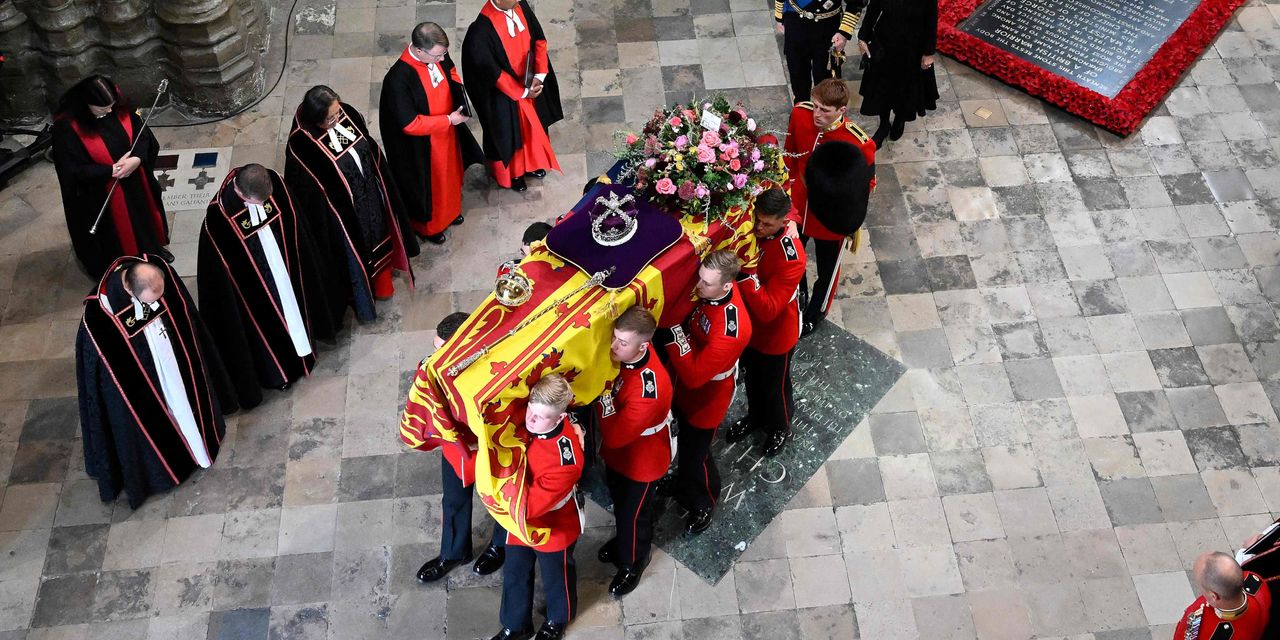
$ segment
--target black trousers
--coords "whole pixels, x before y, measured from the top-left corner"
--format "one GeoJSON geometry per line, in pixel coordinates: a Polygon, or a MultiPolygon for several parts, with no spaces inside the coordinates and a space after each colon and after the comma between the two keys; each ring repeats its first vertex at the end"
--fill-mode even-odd
{"type": "Polygon", "coordinates": [[[721,479],[715,460],[711,453],[711,447],[718,429],[703,429],[694,427],[682,421],[677,437],[677,472],[679,484],[678,498],[683,507],[691,511],[713,508],[718,500],[721,492],[721,479]]]}
{"type": "Polygon", "coordinates": [[[794,403],[791,373],[791,360],[794,350],[778,355],[765,354],[747,347],[740,358],[740,363],[744,368],[749,419],[754,427],[769,433],[790,431],[792,417],[794,413],[794,403]]]}
{"type": "Polygon", "coordinates": [[[503,570],[503,580],[499,622],[506,628],[515,631],[532,630],[532,614],[535,578],[535,562],[541,574],[544,594],[547,606],[546,621],[561,625],[569,623],[577,611],[576,570],[574,559],[574,544],[559,552],[541,552],[525,546],[511,545],[507,549],[503,570]]]}
{"type": "MultiPolygon", "coordinates": [[[[440,555],[443,560],[458,560],[472,557],[471,533],[473,485],[465,487],[448,461],[442,461],[442,510],[443,514],[440,555]]],[[[493,530],[491,544],[500,548],[505,547],[506,531],[495,522],[492,526],[493,530]]]]}
{"type": "Polygon", "coordinates": [[[840,255],[845,240],[821,240],[801,235],[801,244],[807,247],[812,240],[817,266],[817,278],[812,292],[810,292],[807,272],[801,283],[801,288],[808,296],[808,307],[803,310],[805,323],[817,323],[826,316],[834,299],[840,276],[840,255]]]}
{"type": "Polygon", "coordinates": [[[648,564],[653,534],[652,521],[653,517],[652,506],[656,491],[656,482],[642,482],[634,480],[606,467],[606,483],[613,503],[616,525],[613,543],[618,568],[641,568],[648,564]]]}
{"type": "Polygon", "coordinates": [[[839,30],[841,15],[817,21],[802,18],[797,13],[783,13],[784,39],[784,54],[788,69],[788,73],[795,102],[809,101],[812,86],[827,78],[841,77],[841,71],[838,67],[834,72],[827,69],[832,36],[839,30]]]}

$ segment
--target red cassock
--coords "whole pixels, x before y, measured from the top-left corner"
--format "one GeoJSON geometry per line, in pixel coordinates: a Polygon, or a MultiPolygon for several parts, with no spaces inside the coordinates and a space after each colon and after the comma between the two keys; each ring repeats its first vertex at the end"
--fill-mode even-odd
{"type": "MultiPolygon", "coordinates": [[[[585,514],[577,487],[583,471],[584,457],[582,441],[577,431],[566,416],[556,429],[546,434],[531,434],[526,449],[529,483],[527,487],[526,524],[529,529],[544,528],[549,529],[548,540],[535,548],[541,552],[553,552],[565,550],[579,538],[585,526],[585,514]]],[[[518,538],[508,533],[507,545],[526,546],[518,538]]]]}
{"type": "MultiPolygon", "coordinates": [[[[857,125],[842,118],[820,132],[813,121],[813,102],[801,102],[795,106],[791,112],[784,150],[789,153],[784,160],[790,176],[790,194],[799,216],[800,234],[820,240],[841,240],[845,237],[829,230],[814,216],[809,214],[807,192],[803,179],[807,162],[811,153],[819,144],[832,141],[848,142],[860,148],[869,164],[874,164],[876,145],[857,125]]],[[[875,183],[874,177],[870,183],[873,190],[875,183]]]]}
{"type": "MultiPolygon", "coordinates": [[[[427,64],[416,59],[406,49],[399,58],[416,71],[425,91],[430,114],[420,115],[404,129],[404,133],[414,136],[430,136],[431,219],[425,223],[411,219],[411,225],[419,235],[428,236],[437,234],[448,228],[461,212],[461,192],[464,170],[455,127],[450,124],[448,116],[455,109],[450,81],[442,81],[433,87],[427,64]]],[[[449,67],[449,79],[461,85],[461,80],[456,67],[449,67]]]]}
{"type": "Polygon", "coordinates": [[[756,272],[748,280],[738,283],[753,327],[753,334],[749,346],[760,354],[779,355],[789,352],[798,342],[800,331],[799,284],[805,273],[806,259],[804,248],[794,231],[788,226],[773,236],[759,239],[760,257],[756,272]]]}
{"type": "Polygon", "coordinates": [[[1244,588],[1247,600],[1245,610],[1229,615],[1207,605],[1203,596],[1199,597],[1187,609],[1176,627],[1173,638],[1177,640],[1258,640],[1264,637],[1270,614],[1271,596],[1267,584],[1255,573],[1246,571],[1244,588]]]}
{"type": "Polygon", "coordinates": [[[674,436],[670,423],[674,390],[669,376],[656,357],[651,355],[651,344],[640,359],[632,363],[622,363],[619,374],[610,384],[595,405],[598,417],[602,442],[600,452],[601,457],[609,468],[630,479],[639,482],[650,482],[660,479],[669,468],[672,458],[674,436]]]}
{"type": "Polygon", "coordinates": [[[702,300],[682,326],[672,328],[676,336],[675,342],[666,345],[669,361],[675,375],[675,405],[684,421],[695,428],[714,429],[719,427],[732,401],[736,379],[737,361],[752,338],[752,326],[737,286],[733,285],[730,293],[717,300],[702,300]]]}
{"type": "MultiPolygon", "coordinates": [[[[523,98],[526,92],[523,79],[531,52],[529,28],[516,30],[514,37],[509,35],[506,16],[495,7],[492,2],[486,2],[480,13],[490,20],[499,36],[512,68],[520,78],[503,72],[498,76],[497,89],[517,103],[519,111],[519,125],[523,144],[515,153],[508,166],[497,160],[489,163],[492,174],[501,187],[510,187],[512,179],[521,177],[527,173],[540,169],[560,170],[548,136],[540,121],[533,102],[523,98]]],[[[547,74],[549,67],[546,40],[538,40],[532,50],[535,74],[547,74]]],[[[524,26],[529,24],[521,6],[517,3],[512,10],[524,26]]]]}

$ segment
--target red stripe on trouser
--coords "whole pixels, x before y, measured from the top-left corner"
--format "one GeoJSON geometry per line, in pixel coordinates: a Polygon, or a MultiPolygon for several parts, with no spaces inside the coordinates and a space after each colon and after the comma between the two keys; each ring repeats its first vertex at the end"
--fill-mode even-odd
{"type": "Polygon", "coordinates": [[[568,549],[561,551],[562,557],[562,576],[564,576],[564,581],[566,608],[568,613],[566,623],[571,622],[574,616],[573,603],[569,590],[569,579],[567,571],[567,563],[568,549]]]}
{"type": "Polygon", "coordinates": [[[637,525],[639,516],[643,508],[649,487],[652,485],[646,482],[644,491],[633,515],[632,530],[632,550],[630,556],[633,565],[637,560],[636,556],[637,540],[637,525]]]}
{"type": "Polygon", "coordinates": [[[781,384],[780,395],[782,399],[782,406],[784,417],[784,424],[788,433],[791,429],[791,415],[789,409],[789,404],[790,398],[787,393],[787,380],[789,375],[790,357],[792,350],[785,354],[782,368],[783,374],[780,379],[781,384]]]}
{"type": "MultiPolygon", "coordinates": [[[[715,435],[718,428],[712,430],[712,434],[705,453],[703,462],[704,472],[704,487],[706,488],[707,494],[713,508],[716,506],[716,499],[710,490],[709,472],[708,463],[711,457],[711,445],[714,441],[715,435]]],[[[736,384],[735,386],[735,394],[736,392],[736,384]]]]}
{"type": "Polygon", "coordinates": [[[830,281],[828,290],[823,299],[821,310],[824,314],[828,312],[833,301],[842,268],[837,264],[830,281]]]}

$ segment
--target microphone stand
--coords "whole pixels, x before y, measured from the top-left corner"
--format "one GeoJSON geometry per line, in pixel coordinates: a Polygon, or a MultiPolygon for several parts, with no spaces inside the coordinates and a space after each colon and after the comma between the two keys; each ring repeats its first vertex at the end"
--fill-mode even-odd
{"type": "MultiPolygon", "coordinates": [[[[154,114],[160,98],[167,90],[169,81],[163,78],[158,85],[157,92],[152,106],[149,110],[138,132],[134,136],[134,140],[125,156],[131,156],[149,121],[154,114]]],[[[110,203],[115,190],[120,182],[120,178],[114,178],[110,189],[97,217],[89,231],[91,235],[95,235],[103,216],[110,203]]]]}

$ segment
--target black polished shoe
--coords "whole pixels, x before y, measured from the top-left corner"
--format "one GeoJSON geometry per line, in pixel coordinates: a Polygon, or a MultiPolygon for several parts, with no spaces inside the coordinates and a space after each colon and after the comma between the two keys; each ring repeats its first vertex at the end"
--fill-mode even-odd
{"type": "Polygon", "coordinates": [[[630,567],[620,568],[615,575],[609,586],[609,593],[616,597],[623,596],[631,592],[638,586],[644,571],[644,566],[638,568],[630,567]]]}
{"type": "Polygon", "coordinates": [[[439,557],[435,557],[422,565],[417,573],[418,580],[424,582],[433,582],[442,578],[455,567],[470,561],[470,557],[454,560],[445,560],[439,557]]]}
{"type": "Polygon", "coordinates": [[[778,431],[769,434],[764,445],[764,455],[771,458],[777,456],[785,447],[791,438],[791,431],[778,431]]]}
{"type": "Polygon", "coordinates": [[[447,235],[443,232],[441,232],[436,234],[424,237],[423,239],[433,244],[440,245],[444,244],[447,240],[447,235]]]}
{"type": "Polygon", "coordinates": [[[279,391],[286,391],[290,388],[290,384],[289,382],[285,382],[285,383],[274,388],[279,391]]]}
{"type": "Polygon", "coordinates": [[[904,134],[906,122],[904,120],[898,119],[893,122],[891,126],[890,136],[890,140],[895,141],[899,140],[904,134]]]}
{"type": "Polygon", "coordinates": [[[800,337],[801,339],[805,338],[812,334],[816,329],[816,323],[806,321],[802,323],[800,337]]]}
{"type": "Polygon", "coordinates": [[[505,549],[497,547],[491,544],[478,556],[473,565],[472,570],[476,575],[484,576],[489,575],[501,568],[505,561],[505,549]]]}
{"type": "Polygon", "coordinates": [[[517,178],[512,181],[510,189],[516,192],[523,192],[527,191],[527,184],[523,178],[517,178]]]}
{"type": "Polygon", "coordinates": [[[564,637],[567,624],[558,624],[547,621],[539,628],[538,633],[534,636],[534,640],[560,640],[564,637]]]}
{"type": "Polygon", "coordinates": [[[175,261],[175,257],[170,251],[163,247],[161,247],[156,249],[156,253],[167,263],[171,264],[175,261]]]}
{"type": "Polygon", "coordinates": [[[465,222],[465,218],[461,213],[451,222],[451,226],[459,226],[465,222]]]}
{"type": "Polygon", "coordinates": [[[750,435],[754,429],[748,417],[743,417],[731,425],[727,431],[725,438],[728,443],[735,443],[744,439],[750,435]]]}
{"type": "Polygon", "coordinates": [[[695,511],[691,511],[686,520],[686,533],[694,535],[700,534],[711,526],[714,508],[705,508],[695,511]]]}
{"type": "Polygon", "coordinates": [[[528,640],[533,637],[534,634],[529,630],[519,631],[513,631],[504,627],[500,632],[492,636],[491,640],[528,640]]]}
{"type": "Polygon", "coordinates": [[[526,176],[538,179],[543,179],[547,174],[545,169],[537,169],[537,170],[529,172],[525,174],[526,176]]]}
{"type": "Polygon", "coordinates": [[[600,547],[597,553],[597,558],[601,563],[612,564],[616,561],[616,538],[609,540],[600,547]]]}
{"type": "Polygon", "coordinates": [[[668,474],[657,481],[656,492],[658,496],[666,498],[674,497],[677,492],[677,481],[674,475],[668,474]]]}

